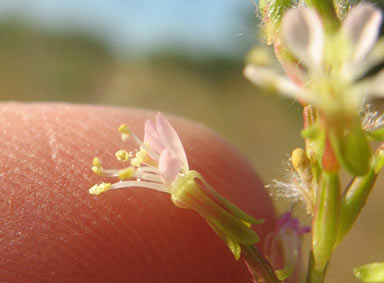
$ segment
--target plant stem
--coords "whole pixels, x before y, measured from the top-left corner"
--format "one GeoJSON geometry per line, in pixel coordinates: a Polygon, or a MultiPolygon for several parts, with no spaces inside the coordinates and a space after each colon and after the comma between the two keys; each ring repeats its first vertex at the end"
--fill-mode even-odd
{"type": "Polygon", "coordinates": [[[250,272],[253,276],[254,282],[261,283],[271,283],[280,282],[276,275],[272,267],[269,262],[268,262],[257,248],[256,246],[252,245],[241,245],[242,254],[250,272]]]}
{"type": "Polygon", "coordinates": [[[309,260],[307,278],[307,283],[322,283],[324,280],[328,264],[327,264],[322,268],[316,267],[314,260],[313,250],[312,252],[311,250],[309,260]]]}

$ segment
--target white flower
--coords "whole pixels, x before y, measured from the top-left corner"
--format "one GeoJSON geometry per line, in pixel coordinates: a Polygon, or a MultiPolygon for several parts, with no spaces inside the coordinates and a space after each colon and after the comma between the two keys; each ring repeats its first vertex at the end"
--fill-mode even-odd
{"type": "Polygon", "coordinates": [[[291,81],[287,78],[267,68],[253,65],[246,66],[244,72],[245,76],[258,86],[271,89],[272,87],[277,91],[287,96],[296,98],[305,104],[312,104],[323,112],[336,112],[349,107],[353,109],[361,106],[362,101],[365,96],[384,96],[384,89],[383,85],[384,71],[379,72],[373,79],[356,81],[371,65],[379,62],[384,58],[384,54],[373,60],[370,55],[379,34],[382,15],[380,11],[371,5],[363,3],[352,8],[342,24],[340,30],[334,33],[326,33],[321,20],[317,13],[308,7],[301,7],[288,10],[282,21],[282,38],[284,43],[295,56],[303,67],[302,74],[304,78],[304,82],[299,83],[291,81]],[[370,64],[365,62],[370,60],[370,64]]]}

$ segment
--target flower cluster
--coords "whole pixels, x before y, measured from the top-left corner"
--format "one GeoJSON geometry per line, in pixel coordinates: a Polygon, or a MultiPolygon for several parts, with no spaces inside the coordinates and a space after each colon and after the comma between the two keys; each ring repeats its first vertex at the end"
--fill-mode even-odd
{"type": "MultiPolygon", "coordinates": [[[[297,59],[295,67],[291,62],[282,62],[288,75],[289,79],[268,68],[251,64],[247,66],[244,71],[245,76],[257,85],[261,87],[273,88],[285,95],[298,99],[305,104],[311,104],[325,113],[333,114],[350,107],[355,112],[355,107],[361,103],[363,97],[369,95],[384,96],[384,89],[380,81],[384,76],[384,72],[379,73],[368,81],[358,80],[369,68],[384,59],[384,54],[377,50],[377,52],[371,52],[374,48],[379,33],[382,16],[379,10],[368,4],[360,4],[350,10],[339,31],[330,33],[325,31],[321,18],[315,11],[307,7],[301,7],[288,10],[283,17],[281,25],[281,41],[297,59]]],[[[376,48],[382,48],[379,44],[376,48]]]]}
{"type": "Polygon", "coordinates": [[[383,43],[375,44],[379,34],[382,17],[381,12],[371,5],[362,3],[352,8],[338,28],[329,29],[326,25],[327,21],[311,8],[303,6],[286,11],[281,21],[281,29],[275,41],[279,42],[279,47],[276,51],[287,75],[286,77],[265,66],[250,64],[244,70],[245,76],[258,86],[276,91],[299,100],[305,106],[310,105],[314,110],[315,115],[311,125],[303,134],[308,139],[317,140],[316,154],[311,156],[312,162],[321,161],[322,168],[329,172],[337,172],[340,164],[354,175],[363,175],[367,173],[371,156],[367,135],[364,131],[359,114],[363,106],[364,101],[369,97],[384,95],[384,88],[382,82],[384,78],[384,71],[380,71],[374,76],[364,76],[369,69],[384,60],[383,43]],[[286,53],[281,57],[282,50],[286,53]]]}

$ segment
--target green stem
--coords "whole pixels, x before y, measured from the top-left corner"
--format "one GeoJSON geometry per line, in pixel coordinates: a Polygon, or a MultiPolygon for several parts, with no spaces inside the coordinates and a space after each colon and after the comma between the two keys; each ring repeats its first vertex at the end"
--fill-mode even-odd
{"type": "Polygon", "coordinates": [[[325,265],[324,268],[322,268],[316,267],[314,260],[313,252],[311,250],[310,257],[308,267],[307,279],[307,283],[321,283],[323,282],[325,277],[328,264],[325,265]]]}
{"type": "Polygon", "coordinates": [[[272,267],[268,261],[264,257],[255,245],[241,245],[242,254],[250,272],[251,272],[254,278],[255,282],[260,283],[274,283],[279,281],[272,267]]]}
{"type": "Polygon", "coordinates": [[[338,173],[333,173],[323,172],[319,186],[317,196],[317,201],[312,228],[312,244],[314,260],[314,265],[317,270],[322,272],[325,268],[334,249],[334,247],[338,230],[340,199],[340,187],[338,173]]]}

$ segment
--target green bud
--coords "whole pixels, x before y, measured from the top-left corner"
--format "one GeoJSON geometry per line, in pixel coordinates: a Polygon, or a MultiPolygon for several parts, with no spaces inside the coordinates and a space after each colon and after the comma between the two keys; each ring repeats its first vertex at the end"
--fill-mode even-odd
{"type": "Polygon", "coordinates": [[[364,176],[368,172],[370,163],[371,155],[371,150],[366,136],[364,132],[361,128],[360,123],[355,122],[350,129],[348,129],[345,135],[339,135],[334,132],[331,133],[330,137],[331,143],[336,155],[338,160],[342,165],[345,168],[354,176],[364,176]]]}
{"type": "Polygon", "coordinates": [[[316,125],[314,125],[306,128],[301,131],[301,135],[303,138],[312,140],[316,138],[317,137],[319,133],[318,128],[316,125]]]}
{"type": "Polygon", "coordinates": [[[369,132],[366,132],[367,138],[372,141],[384,141],[384,128],[380,128],[369,132]]]}
{"type": "Polygon", "coordinates": [[[358,267],[354,268],[353,271],[355,276],[360,280],[364,282],[375,282],[379,283],[380,282],[384,282],[384,262],[375,262],[377,263],[373,263],[358,267]]]}
{"type": "Polygon", "coordinates": [[[259,0],[259,10],[261,15],[263,19],[265,30],[265,35],[267,39],[268,44],[272,44],[277,35],[280,27],[281,21],[285,11],[292,6],[292,0],[259,0]]]}
{"type": "Polygon", "coordinates": [[[338,174],[323,172],[318,189],[316,207],[313,221],[312,240],[314,259],[314,265],[317,270],[323,270],[326,266],[329,259],[333,251],[337,235],[339,214],[340,191],[340,187],[338,174]]]}

